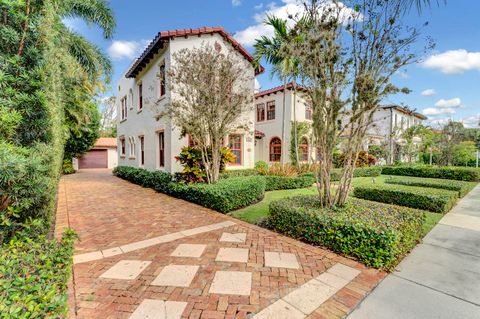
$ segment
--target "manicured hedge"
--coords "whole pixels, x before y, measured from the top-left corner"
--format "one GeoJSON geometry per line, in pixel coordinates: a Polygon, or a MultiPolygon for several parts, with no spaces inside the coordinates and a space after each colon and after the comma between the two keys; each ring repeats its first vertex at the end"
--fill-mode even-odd
{"type": "Polygon", "coordinates": [[[298,176],[294,177],[286,176],[281,176],[267,175],[262,177],[264,177],[266,181],[266,191],[278,190],[303,188],[312,186],[315,181],[314,176],[298,176]]]}
{"type": "Polygon", "coordinates": [[[425,212],[409,208],[378,203],[352,198],[343,208],[327,209],[320,208],[318,196],[299,196],[275,201],[270,204],[270,212],[266,222],[267,226],[283,234],[315,244],[325,246],[332,250],[354,257],[369,266],[389,269],[394,267],[402,256],[412,249],[421,238],[422,226],[425,221],[425,212]]]}
{"type": "Polygon", "coordinates": [[[73,249],[73,243],[76,237],[73,231],[67,230],[61,241],[49,240],[43,236],[29,239],[25,238],[19,239],[15,238],[3,245],[0,251],[0,318],[66,318],[68,309],[67,296],[67,283],[71,273],[73,249]]]}
{"type": "Polygon", "coordinates": [[[456,181],[452,180],[436,179],[413,177],[402,176],[404,177],[390,177],[385,180],[385,183],[390,184],[432,188],[454,191],[458,192],[459,197],[463,197],[474,188],[476,184],[472,182],[456,181]]]}
{"type": "MultiPolygon", "coordinates": [[[[353,175],[353,177],[376,177],[381,175],[382,171],[382,167],[380,166],[372,166],[368,167],[361,167],[355,168],[353,175]]],[[[334,181],[339,181],[341,177],[341,169],[336,168],[338,169],[333,169],[331,173],[331,180],[334,181]]],[[[313,178],[314,174],[312,173],[306,173],[301,176],[312,176],[313,178]]]]}
{"type": "Polygon", "coordinates": [[[480,181],[480,169],[463,167],[440,167],[425,165],[414,165],[410,166],[404,165],[400,165],[396,166],[384,166],[382,170],[382,175],[392,175],[411,176],[420,177],[435,178],[456,180],[467,181],[480,181]]]}
{"type": "Polygon", "coordinates": [[[231,177],[233,178],[222,179],[215,184],[183,184],[172,181],[172,175],[165,172],[147,170],[133,167],[119,166],[114,170],[114,174],[119,177],[127,180],[144,187],[154,188],[156,191],[189,201],[218,211],[224,213],[249,205],[263,198],[265,190],[265,177],[259,176],[231,177]]]}
{"type": "Polygon", "coordinates": [[[220,173],[220,178],[224,179],[225,178],[237,177],[248,176],[259,175],[257,171],[254,169],[238,169],[236,170],[230,170],[220,173]]]}
{"type": "Polygon", "coordinates": [[[426,210],[438,213],[447,213],[455,203],[458,198],[458,193],[452,191],[437,189],[416,187],[400,185],[394,185],[385,184],[381,185],[359,186],[354,188],[354,196],[358,198],[391,204],[426,210]]]}

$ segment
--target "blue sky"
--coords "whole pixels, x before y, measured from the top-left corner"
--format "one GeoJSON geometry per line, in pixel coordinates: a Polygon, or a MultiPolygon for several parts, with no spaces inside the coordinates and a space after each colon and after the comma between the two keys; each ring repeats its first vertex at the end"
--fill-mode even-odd
{"type": "MultiPolygon", "coordinates": [[[[448,4],[424,10],[420,16],[414,9],[406,18],[407,23],[415,25],[428,21],[429,25],[425,30],[424,35],[432,36],[436,43],[436,49],[424,57],[424,63],[410,66],[395,75],[393,79],[394,83],[402,87],[409,87],[413,92],[408,95],[393,95],[384,103],[402,103],[426,114],[433,123],[440,123],[450,118],[464,121],[465,126],[477,126],[480,119],[480,20],[477,15],[480,10],[480,1],[468,0],[446,0],[448,4]]],[[[271,32],[262,22],[266,12],[282,16],[300,10],[295,0],[204,0],[161,1],[155,0],[112,0],[111,4],[115,13],[118,25],[113,40],[104,40],[98,30],[75,20],[66,21],[69,26],[95,43],[111,56],[114,66],[112,88],[131,63],[140,53],[146,45],[159,31],[207,26],[222,26],[239,40],[252,53],[251,45],[256,37],[271,32]]],[[[280,83],[278,79],[270,77],[267,65],[267,72],[257,77],[262,89],[267,89],[280,83]]],[[[114,90],[109,90],[112,95],[114,90]]]]}

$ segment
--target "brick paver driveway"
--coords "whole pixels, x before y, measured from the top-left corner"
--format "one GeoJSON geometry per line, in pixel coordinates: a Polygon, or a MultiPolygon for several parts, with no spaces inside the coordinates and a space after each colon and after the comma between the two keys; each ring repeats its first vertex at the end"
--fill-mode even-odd
{"type": "Polygon", "coordinates": [[[73,281],[70,295],[71,315],[80,318],[228,318],[340,318],[348,314],[381,279],[385,274],[321,248],[310,246],[199,206],[134,185],[115,177],[107,170],[82,170],[76,174],[63,177],[60,184],[56,231],[57,237],[67,225],[76,230],[81,239],[76,245],[73,281]]]}

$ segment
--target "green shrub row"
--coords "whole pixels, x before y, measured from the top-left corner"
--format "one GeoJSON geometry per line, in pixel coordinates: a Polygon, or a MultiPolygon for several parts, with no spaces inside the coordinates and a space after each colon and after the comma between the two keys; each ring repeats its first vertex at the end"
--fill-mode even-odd
{"type": "Polygon", "coordinates": [[[356,258],[367,265],[379,268],[392,269],[398,262],[400,257],[412,249],[421,238],[422,226],[425,221],[425,212],[409,208],[378,203],[352,198],[347,203],[344,207],[332,209],[321,209],[318,196],[299,196],[275,201],[269,205],[270,212],[266,222],[267,226],[283,234],[315,244],[325,246],[332,250],[356,258]]]}
{"type": "Polygon", "coordinates": [[[299,176],[295,177],[285,176],[280,176],[266,175],[262,177],[264,177],[266,181],[266,191],[292,189],[304,188],[312,186],[315,181],[314,176],[299,176]]]}
{"type": "Polygon", "coordinates": [[[114,170],[114,174],[119,177],[145,187],[153,188],[157,191],[163,193],[201,205],[218,211],[224,213],[249,205],[263,198],[265,190],[265,178],[261,176],[256,176],[234,177],[221,180],[215,184],[206,184],[202,183],[192,184],[183,184],[172,181],[172,175],[166,172],[154,171],[153,172],[139,168],[123,166],[119,166],[114,170]]]}
{"type": "Polygon", "coordinates": [[[220,178],[222,179],[234,177],[239,177],[248,176],[259,175],[258,171],[254,169],[238,169],[236,170],[231,170],[220,173],[220,178]]]}
{"type": "Polygon", "coordinates": [[[475,168],[459,167],[440,167],[425,165],[414,165],[410,166],[404,165],[399,165],[397,166],[384,166],[382,170],[382,175],[392,175],[411,176],[420,177],[435,178],[456,180],[467,181],[480,181],[480,169],[475,168]]]}
{"type": "Polygon", "coordinates": [[[355,187],[353,193],[355,197],[369,200],[408,207],[431,211],[437,213],[447,213],[455,203],[458,198],[458,193],[456,192],[446,190],[399,185],[384,184],[382,185],[360,186],[355,187]]]}
{"type": "MultiPolygon", "coordinates": [[[[382,167],[380,166],[372,166],[368,167],[361,167],[355,168],[353,175],[353,177],[376,177],[381,175],[382,171],[382,167]]],[[[336,168],[331,171],[331,180],[334,181],[339,181],[341,177],[341,175],[342,169],[336,168]]],[[[314,176],[314,173],[306,173],[301,176],[314,176]]]]}
{"type": "Polygon", "coordinates": [[[449,180],[436,179],[413,177],[409,177],[405,176],[398,178],[392,176],[386,179],[385,178],[385,183],[390,184],[402,185],[411,186],[431,188],[449,190],[458,192],[459,197],[463,197],[475,187],[476,183],[469,182],[449,180]]]}
{"type": "Polygon", "coordinates": [[[68,308],[67,297],[67,284],[71,273],[73,249],[73,242],[77,237],[73,231],[67,230],[64,234],[61,241],[49,240],[44,236],[18,239],[14,238],[3,246],[0,255],[0,317],[5,318],[60,318],[67,317],[68,308]]]}

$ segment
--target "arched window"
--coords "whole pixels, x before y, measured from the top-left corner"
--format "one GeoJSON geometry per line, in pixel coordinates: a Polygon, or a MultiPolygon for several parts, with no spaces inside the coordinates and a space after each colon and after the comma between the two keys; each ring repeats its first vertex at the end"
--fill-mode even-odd
{"type": "Polygon", "coordinates": [[[303,161],[308,161],[309,157],[309,148],[308,141],[306,137],[302,137],[299,147],[300,153],[300,160],[303,161]]]}
{"type": "Polygon", "coordinates": [[[281,160],[282,147],[280,138],[276,137],[274,137],[270,142],[270,161],[273,162],[277,162],[281,160]]]}

